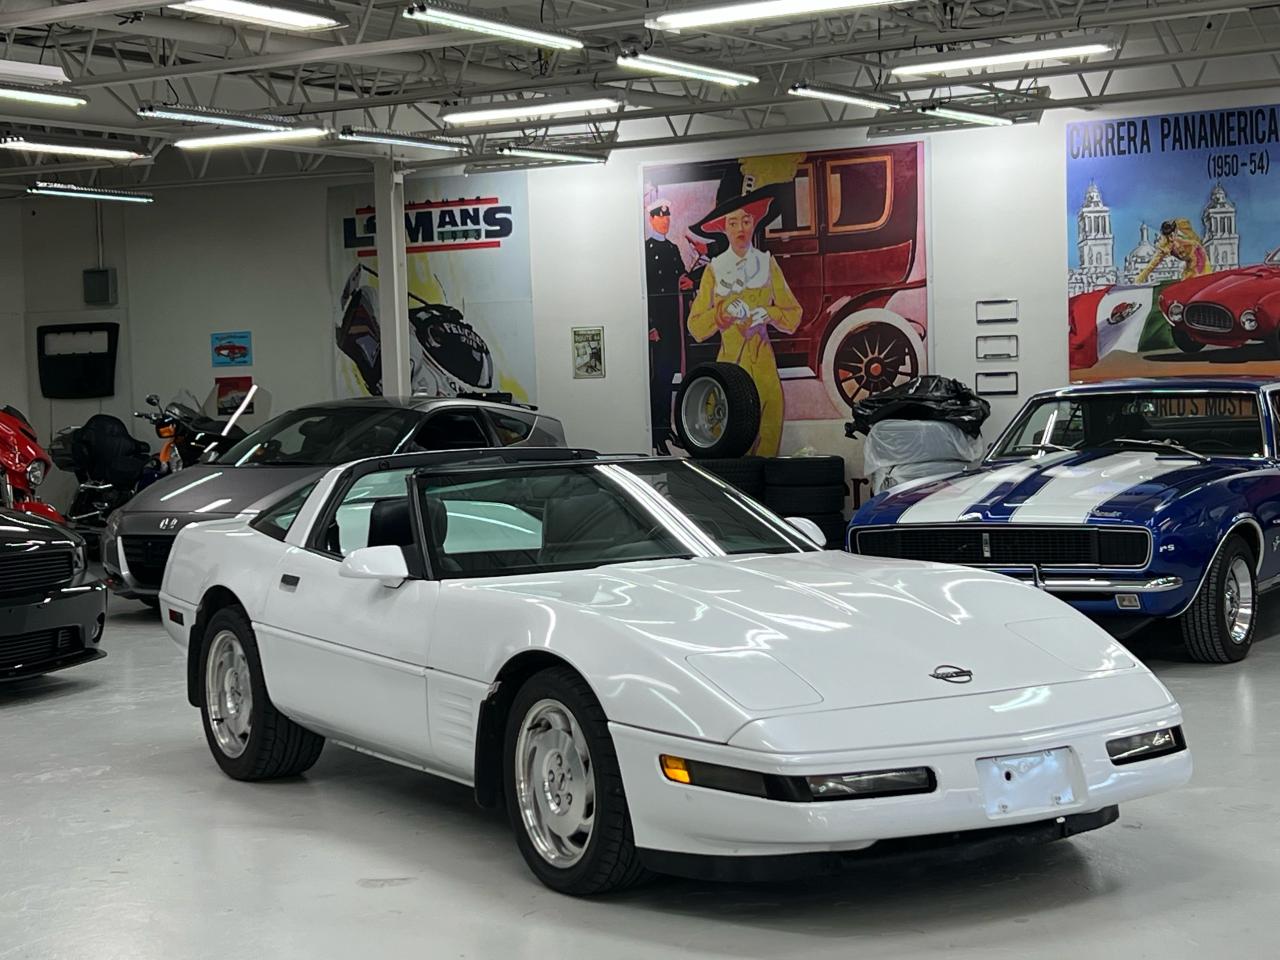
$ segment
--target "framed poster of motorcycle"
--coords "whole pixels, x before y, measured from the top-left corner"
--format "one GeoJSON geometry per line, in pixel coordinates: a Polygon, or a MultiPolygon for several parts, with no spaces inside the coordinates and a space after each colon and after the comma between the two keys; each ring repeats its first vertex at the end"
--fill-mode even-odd
{"type": "Polygon", "coordinates": [[[573,378],[578,379],[601,379],[605,378],[604,328],[600,326],[593,327],[575,327],[571,329],[573,356],[573,378]]]}
{"type": "MultiPolygon", "coordinates": [[[[406,181],[404,210],[410,329],[411,383],[415,395],[449,396],[462,392],[505,392],[521,403],[535,401],[532,289],[529,251],[526,176],[521,173],[493,173],[406,181]]],[[[382,393],[379,312],[379,277],[371,186],[343,186],[330,189],[330,251],[338,395],[353,396],[382,393]]]]}
{"type": "Polygon", "coordinates": [[[1280,106],[1270,105],[1126,118],[1087,120],[1066,126],[1068,230],[1068,329],[1071,378],[1080,381],[1211,373],[1268,374],[1280,373],[1280,236],[1274,227],[1280,216],[1280,198],[1269,175],[1272,156],[1280,162],[1280,106]]]}
{"type": "Polygon", "coordinates": [[[653,440],[659,450],[680,431],[676,399],[682,383],[694,384],[693,370],[706,363],[733,364],[748,375],[760,400],[759,428],[748,452],[769,456],[811,445],[834,450],[844,441],[842,426],[855,402],[927,371],[928,302],[925,241],[924,145],[910,142],[837,150],[644,166],[642,204],[653,440]]]}

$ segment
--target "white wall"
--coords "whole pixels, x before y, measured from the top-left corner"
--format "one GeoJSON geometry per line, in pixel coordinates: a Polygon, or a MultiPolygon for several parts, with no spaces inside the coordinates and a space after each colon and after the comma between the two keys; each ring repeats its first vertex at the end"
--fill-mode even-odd
{"type": "Polygon", "coordinates": [[[11,201],[0,202],[0,406],[8,404],[25,410],[27,403],[26,342],[24,323],[25,301],[21,228],[21,207],[19,202],[11,201]]]}

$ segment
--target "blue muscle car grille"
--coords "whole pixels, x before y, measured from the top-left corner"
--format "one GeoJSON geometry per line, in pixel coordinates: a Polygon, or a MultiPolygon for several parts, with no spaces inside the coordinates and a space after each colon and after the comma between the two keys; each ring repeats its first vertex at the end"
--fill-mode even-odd
{"type": "Polygon", "coordinates": [[[1070,567],[1074,566],[1141,567],[1148,562],[1150,539],[1147,531],[1139,529],[1108,529],[1097,527],[1022,527],[1015,525],[984,525],[940,527],[902,525],[856,531],[851,545],[854,552],[866,555],[983,566],[1017,566],[1070,567]]]}
{"type": "Polygon", "coordinates": [[[1185,312],[1185,321],[1188,326],[1198,329],[1217,332],[1226,332],[1231,330],[1234,324],[1234,318],[1231,311],[1217,304],[1205,303],[1194,303],[1187,306],[1185,312]]]}

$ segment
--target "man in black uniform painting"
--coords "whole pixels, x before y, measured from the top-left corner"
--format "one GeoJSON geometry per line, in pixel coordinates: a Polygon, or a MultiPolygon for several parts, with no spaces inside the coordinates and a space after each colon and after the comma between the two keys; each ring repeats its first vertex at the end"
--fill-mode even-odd
{"type": "Polygon", "coordinates": [[[668,237],[671,225],[671,204],[651,191],[646,203],[647,232],[645,250],[650,357],[651,424],[654,450],[662,454],[670,453],[667,444],[671,436],[671,407],[674,375],[680,370],[683,302],[683,292],[692,289],[693,284],[687,273],[680,249],[668,237]]]}

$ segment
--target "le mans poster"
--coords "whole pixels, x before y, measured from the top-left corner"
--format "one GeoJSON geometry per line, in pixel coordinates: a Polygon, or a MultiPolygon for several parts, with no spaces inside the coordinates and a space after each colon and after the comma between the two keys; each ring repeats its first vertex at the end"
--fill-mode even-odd
{"type": "Polygon", "coordinates": [[[1094,381],[1117,377],[1280,372],[1280,169],[1272,176],[1272,162],[1280,162],[1280,106],[1253,106],[1232,109],[1074,123],[1067,127],[1066,158],[1070,261],[1068,271],[1070,367],[1073,381],[1094,381]]]}

